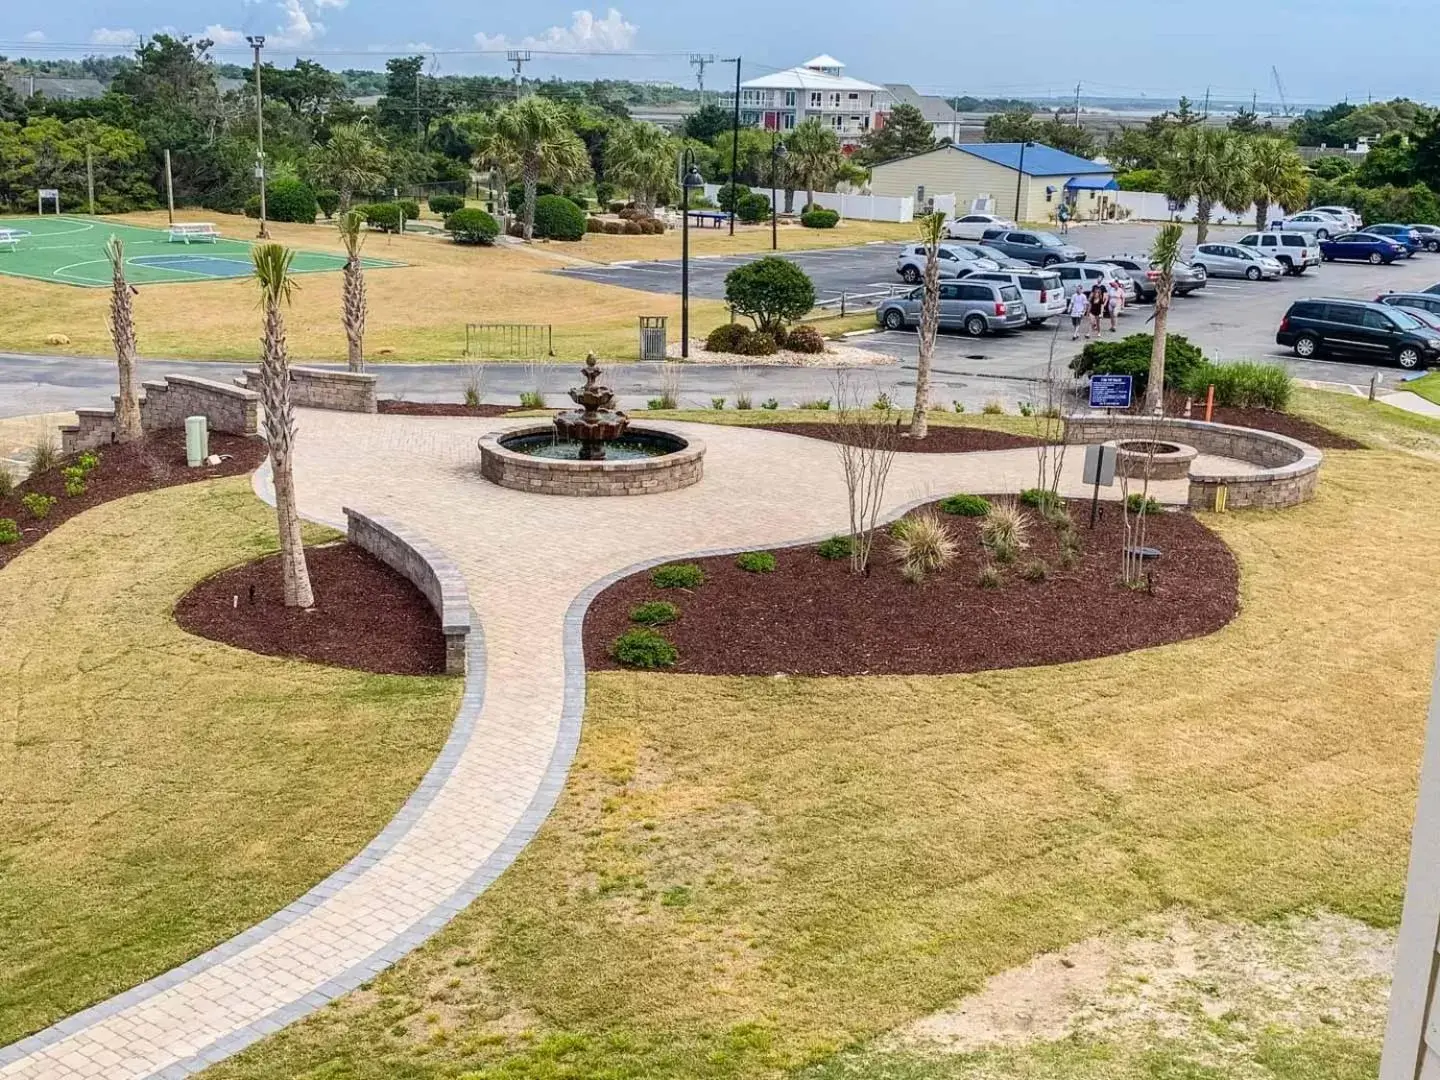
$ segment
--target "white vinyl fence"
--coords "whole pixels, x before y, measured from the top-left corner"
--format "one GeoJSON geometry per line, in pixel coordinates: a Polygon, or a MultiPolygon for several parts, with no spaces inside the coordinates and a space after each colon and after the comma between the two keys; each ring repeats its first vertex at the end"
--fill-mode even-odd
{"type": "MultiPolygon", "coordinates": [[[[1150,192],[1117,191],[1111,193],[1116,205],[1129,211],[1131,220],[1144,221],[1168,221],[1175,217],[1184,222],[1194,222],[1197,207],[1196,201],[1192,199],[1184,207],[1173,211],[1171,202],[1165,194],[1150,192]]],[[[1238,214],[1227,207],[1215,207],[1212,211],[1212,223],[1237,223],[1253,228],[1255,217],[1255,208],[1252,204],[1238,214]]],[[[1267,223],[1284,217],[1284,209],[1272,205],[1267,216],[1267,223]]]]}
{"type": "MultiPolygon", "coordinates": [[[[844,218],[867,220],[904,222],[912,220],[914,215],[914,197],[894,197],[859,194],[844,194],[825,192],[816,192],[813,199],[816,205],[837,211],[844,218]]],[[[721,185],[707,183],[704,187],[705,196],[712,202],[717,200],[721,185]]],[[[794,204],[797,211],[803,207],[806,198],[805,191],[796,191],[794,204]]],[[[752,192],[770,201],[770,190],[766,188],[753,188],[752,192]]],[[[783,190],[776,193],[783,206],[783,190]]]]}

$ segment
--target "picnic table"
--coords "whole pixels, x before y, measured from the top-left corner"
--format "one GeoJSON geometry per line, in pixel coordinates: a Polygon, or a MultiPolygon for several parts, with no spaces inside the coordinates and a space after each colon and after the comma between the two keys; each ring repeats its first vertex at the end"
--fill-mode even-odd
{"type": "Polygon", "coordinates": [[[719,211],[699,210],[690,210],[688,214],[693,223],[702,228],[707,227],[722,228],[729,219],[728,213],[719,211]]]}
{"type": "Polygon", "coordinates": [[[206,242],[213,243],[219,239],[221,235],[217,227],[212,223],[172,223],[168,229],[168,242],[183,242],[187,245],[192,242],[206,242]]]}
{"type": "Polygon", "coordinates": [[[11,228],[0,228],[0,247],[8,246],[9,250],[13,252],[17,250],[18,242],[24,237],[29,235],[28,231],[11,228]]]}

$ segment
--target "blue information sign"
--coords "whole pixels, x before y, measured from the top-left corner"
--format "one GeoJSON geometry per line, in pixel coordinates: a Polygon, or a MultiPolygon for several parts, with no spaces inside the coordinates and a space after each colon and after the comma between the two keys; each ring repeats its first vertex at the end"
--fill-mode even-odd
{"type": "Polygon", "coordinates": [[[1134,377],[1130,375],[1104,374],[1092,375],[1089,391],[1089,404],[1091,408],[1111,408],[1126,409],[1131,406],[1132,401],[1134,377]]]}

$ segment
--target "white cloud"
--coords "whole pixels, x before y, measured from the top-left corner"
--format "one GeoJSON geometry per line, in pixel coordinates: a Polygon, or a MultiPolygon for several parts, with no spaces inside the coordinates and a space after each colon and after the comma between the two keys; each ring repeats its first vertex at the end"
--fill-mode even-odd
{"type": "Polygon", "coordinates": [[[31,43],[38,43],[46,41],[46,34],[42,31],[38,30],[34,30],[24,34],[24,41],[31,43]]]}
{"type": "Polygon", "coordinates": [[[625,20],[617,9],[610,8],[603,19],[597,18],[591,10],[579,10],[572,13],[572,20],[568,27],[552,26],[539,36],[528,36],[518,41],[513,41],[503,34],[493,35],[477,32],[473,39],[483,50],[526,49],[542,50],[558,53],[597,53],[629,50],[636,38],[639,28],[625,20]]]}
{"type": "MultiPolygon", "coordinates": [[[[275,5],[283,15],[280,23],[265,34],[267,47],[286,49],[302,47],[311,44],[326,32],[325,24],[316,19],[313,13],[324,7],[341,8],[348,0],[279,0],[275,5]]],[[[221,47],[232,48],[246,45],[248,32],[217,24],[206,27],[202,33],[221,47]]],[[[250,0],[246,0],[246,6],[252,6],[250,0]]]]}
{"type": "Polygon", "coordinates": [[[347,6],[349,0],[314,0],[316,8],[322,10],[328,8],[341,9],[347,6]]]}
{"type": "Polygon", "coordinates": [[[217,47],[228,48],[245,46],[247,42],[244,32],[216,24],[208,26],[201,32],[201,36],[214,42],[217,47]]]}
{"type": "Polygon", "coordinates": [[[113,29],[101,27],[92,30],[88,42],[95,45],[129,47],[138,44],[139,36],[133,29],[113,29]]]}

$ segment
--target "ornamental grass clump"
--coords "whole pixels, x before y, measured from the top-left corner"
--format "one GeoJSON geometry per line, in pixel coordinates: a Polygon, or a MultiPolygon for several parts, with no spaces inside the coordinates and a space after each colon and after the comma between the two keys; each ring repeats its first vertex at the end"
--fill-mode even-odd
{"type": "Polygon", "coordinates": [[[644,626],[654,626],[665,625],[677,621],[680,615],[680,609],[672,603],[665,601],[650,601],[638,605],[631,610],[630,615],[631,621],[644,626]]]}
{"type": "Polygon", "coordinates": [[[703,570],[695,563],[671,563],[654,568],[651,573],[651,583],[658,588],[673,588],[691,589],[704,585],[705,577],[703,570]]]}
{"type": "Polygon", "coordinates": [[[777,567],[776,557],[770,552],[746,552],[737,557],[736,564],[739,569],[752,573],[773,573],[777,567]]]}
{"type": "Polygon", "coordinates": [[[49,430],[40,431],[31,448],[30,470],[32,475],[39,475],[49,471],[57,465],[59,460],[59,451],[49,430]]]}
{"type": "Polygon", "coordinates": [[[674,666],[678,659],[678,652],[673,644],[661,634],[649,628],[637,628],[628,631],[618,637],[611,647],[611,654],[617,661],[629,667],[644,669],[656,669],[674,666]]]}
{"type": "Polygon", "coordinates": [[[14,480],[8,469],[0,465],[0,500],[10,496],[14,489],[14,480]]]}
{"type": "Polygon", "coordinates": [[[1013,562],[1028,545],[1028,532],[1029,522],[1023,511],[1014,501],[1008,500],[993,505],[981,523],[980,532],[982,544],[995,562],[1005,565],[1013,562]]]}
{"type": "Polygon", "coordinates": [[[930,574],[943,570],[952,563],[956,554],[956,543],[940,516],[930,513],[924,513],[905,519],[907,524],[894,539],[894,558],[900,563],[902,574],[908,582],[918,583],[930,574]]]}

